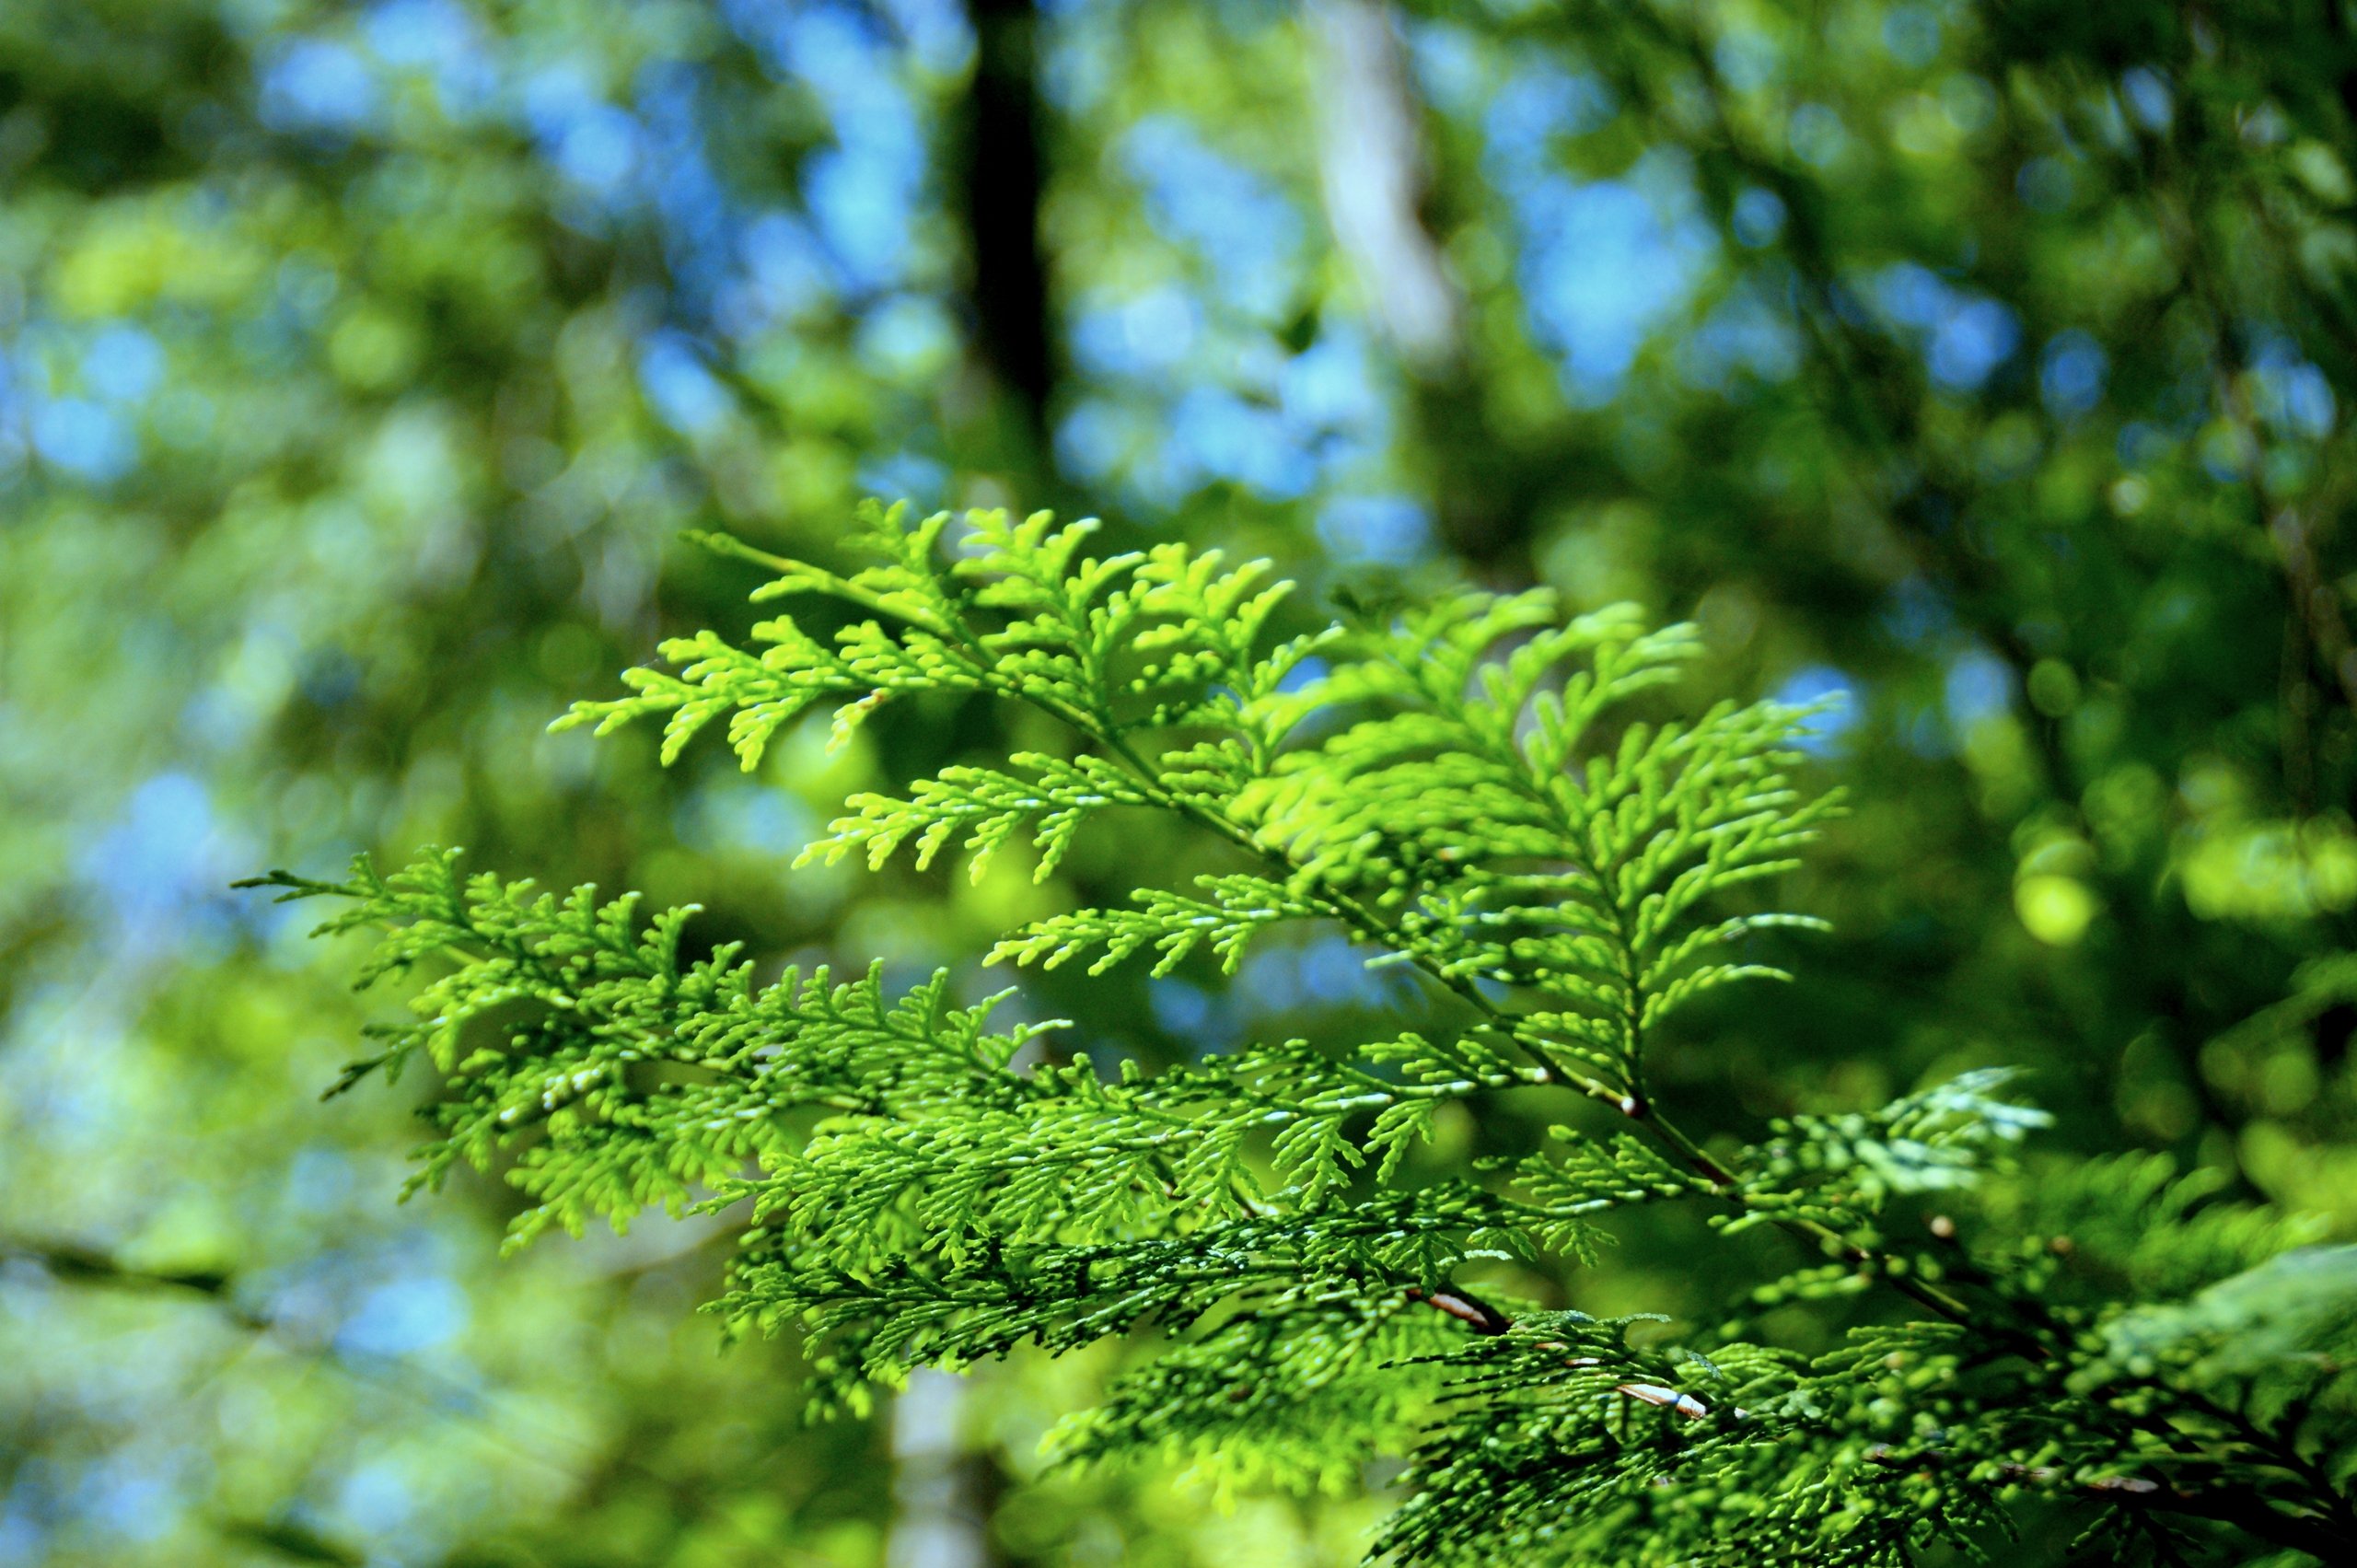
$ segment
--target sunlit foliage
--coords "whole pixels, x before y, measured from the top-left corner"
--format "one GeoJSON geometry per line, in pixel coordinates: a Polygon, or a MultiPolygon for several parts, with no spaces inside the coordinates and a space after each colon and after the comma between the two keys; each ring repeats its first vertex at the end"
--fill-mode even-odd
{"type": "MultiPolygon", "coordinates": [[[[681,1306],[717,1292],[723,1223],[691,1218],[494,1260],[524,1194],[459,1170],[442,1204],[383,1204],[434,1070],[316,1111],[366,1013],[338,954],[226,881],[269,864],[330,881],[360,848],[389,868],[450,842],[484,866],[703,903],[681,953],[740,940],[758,974],[884,971],[890,997],[946,966],[958,1008],[1019,980],[993,1028],[1086,1016],[1092,1052],[1157,1070],[1248,1042],[1303,1039],[1328,1060],[1393,1025],[1437,1039],[1429,994],[1271,893],[1217,836],[1139,807],[1076,832],[1044,880],[1028,819],[972,876],[963,825],[920,871],[914,834],[877,873],[792,859],[855,794],[906,807],[916,781],[969,779],[980,807],[1047,777],[1012,760],[1076,755],[1037,709],[933,691],[886,702],[831,752],[823,718],[781,725],[750,775],[715,736],[680,755],[541,733],[548,716],[662,641],[713,627],[753,656],[744,565],[677,542],[691,528],[826,563],[859,496],[1106,517],[1090,552],[1214,545],[1305,585],[1271,613],[1268,645],[1318,630],[1338,590],[1365,608],[1428,602],[1459,581],[1697,628],[1678,701],[1826,698],[1794,776],[1849,801],[1778,897],[1833,928],[1750,937],[1798,986],[1700,996],[1652,1041],[1653,1095],[1714,1149],[1841,1119],[2001,1064],[2056,1119],[2038,1149],[2161,1151],[2230,1198],[2317,1214],[2327,1239],[2357,1237],[2348,540],[2352,52],[2342,6],[1881,1],[1600,6],[873,0],[17,0],[0,8],[0,1562],[113,1568],[284,1560],[876,1564],[931,1492],[883,1427],[929,1420],[972,1548],[1016,1563],[1353,1562],[1373,1504],[1198,1502],[1173,1470],[1039,1474],[1036,1437],[1124,1365],[1118,1345],[984,1372],[816,1436],[799,1430],[791,1348],[751,1342],[723,1362],[681,1306]]],[[[1793,1252],[1773,1226],[1713,1248],[1695,1204],[1623,1210],[1617,1246],[1541,1306],[1703,1322],[1793,1252]]],[[[1438,1108],[1418,1158],[1523,1157],[1557,1120],[1547,1090],[1438,1108]]],[[[786,606],[821,645],[867,612],[806,596],[786,606]]],[[[2062,1553],[2071,1528],[2025,1513],[2025,1557],[2062,1553]]]]}
{"type": "Polygon", "coordinates": [[[2165,1161],[2049,1176],[2026,1213],[1984,1216],[1981,1181],[2045,1116],[2001,1098],[2002,1071],[1942,1085],[1869,1114],[1796,1117],[1725,1159],[1697,1144],[1651,1099],[1648,1043],[1678,1010],[1725,984],[1785,975],[1739,955],[1746,939],[1794,916],[1724,911],[1727,897],[1792,865],[1828,809],[1789,779],[1810,709],[1771,703],[1649,719],[1631,708],[1676,679],[1694,640],[1609,610],[1563,622],[1550,595],[1458,595],[1271,644],[1261,630],[1288,587],[1180,547],[1094,556],[1089,526],[974,512],[947,563],[948,512],[915,523],[872,508],[853,541],[883,560],[846,577],[789,561],[761,598],[820,593],[872,612],[821,642],[786,615],[757,626],[758,656],[706,633],[666,648],[681,672],[631,671],[632,697],[581,704],[567,722],[667,715],[666,757],[723,714],[749,767],[781,722],[833,700],[839,740],[886,700],[945,691],[1030,704],[1063,723],[1074,750],[936,774],[901,797],[866,794],[814,849],[932,857],[961,839],[975,865],[1026,831],[1047,875],[1078,835],[1130,809],[1163,812],[1227,842],[1242,869],[1213,880],[1215,906],[1149,888],[1127,909],[1051,918],[1000,950],[1021,958],[1104,940],[1115,959],[1210,924],[1233,962],[1262,927],[1331,923],[1375,960],[1412,964],[1455,1001],[1438,1028],[1324,1054],[1295,1040],[1149,1072],[1050,1055],[1062,1022],[992,1031],[990,1002],[953,1007],[946,970],[906,995],[794,972],[761,988],[735,947],[683,960],[684,908],[640,923],[634,898],[552,897],[436,855],[387,878],[362,860],[343,884],[273,874],[287,898],[345,900],[321,934],[388,926],[363,980],[453,961],[343,1084],[424,1053],[444,1077],[421,1181],[467,1160],[529,1195],[511,1237],[663,1208],[750,1213],[717,1313],[735,1332],[799,1330],[819,1406],[865,1407],[865,1384],[1159,1328],[1178,1347],[1131,1370],[1053,1443],[1066,1462],[1160,1452],[1250,1481],[1330,1489],[1383,1455],[1409,1458],[1408,1495],[1375,1550],[1397,1562],[1898,1564],[2008,1529],[2020,1495],[2072,1502],[2120,1561],[2181,1562],[2189,1547],[2328,1553],[2355,1532],[2357,1249],[2302,1247],[2298,1222],[2169,1182],[2165,1161]],[[1546,1278],[1594,1259],[1614,1209],[1682,1200],[1711,1206],[1720,1232],[1781,1225],[1832,1257],[1727,1306],[1850,1300],[1881,1286],[1909,1315],[1852,1327],[1823,1352],[1737,1336],[1638,1342],[1617,1321],[1472,1293],[1457,1273],[1495,1258],[1546,1278]],[[1607,1143],[1566,1125],[1521,1160],[1420,1161],[1437,1113],[1524,1088],[1602,1100],[1641,1131],[1607,1143]],[[1900,1202],[1928,1195],[1963,1207],[1926,1223],[1900,1202]]]}

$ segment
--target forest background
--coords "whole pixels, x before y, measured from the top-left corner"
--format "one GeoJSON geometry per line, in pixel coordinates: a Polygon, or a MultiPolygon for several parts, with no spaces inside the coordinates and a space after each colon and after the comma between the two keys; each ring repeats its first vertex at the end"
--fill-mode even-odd
{"type": "MultiPolygon", "coordinates": [[[[0,1564],[1311,1564],[1355,1561],[1374,1503],[1205,1502],[1175,1475],[1039,1476],[1038,1437],[1117,1364],[1117,1351],[920,1381],[870,1421],[806,1428],[784,1346],[717,1354],[703,1300],[727,1251],[724,1222],[675,1222],[499,1260],[512,1192],[478,1179],[447,1202],[396,1206],[418,1095],[316,1099],[386,1004],[348,993],[351,953],[303,943],[304,915],[226,890],[237,875],[463,842],[483,865],[704,903],[700,939],[744,938],[769,959],[957,967],[1022,919],[1120,893],[1153,839],[1083,845],[1044,887],[1010,853],[985,877],[787,867],[843,794],[1024,742],[979,706],[882,714],[842,755],[803,735],[748,779],[716,745],[660,772],[649,749],[542,730],[668,633],[746,624],[755,572],[679,542],[693,528],[825,561],[861,495],[1103,514],[1117,532],[1263,553],[1327,595],[1550,583],[1579,609],[1623,599],[1702,626],[1713,691],[1845,698],[1811,765],[1853,804],[1782,901],[1833,920],[1792,989],[1717,1011],[1656,1063],[1656,1086],[1700,1126],[1872,1103],[1967,1066],[2022,1063],[2059,1148],[2161,1147],[2357,1235],[2356,646],[2350,633],[2357,355],[2357,30],[2339,0],[2201,5],[1744,0],[1531,5],[975,0],[13,0],[0,8],[0,1564]]],[[[1163,1063],[1250,1039],[1340,1038],[1383,998],[1336,937],[1259,952],[1238,976],[1027,976],[1023,1008],[1081,1020],[1092,1052],[1163,1063]]],[[[1705,1309],[1738,1274],[1672,1216],[1641,1214],[1582,1289],[1589,1311],[1705,1309]]]]}

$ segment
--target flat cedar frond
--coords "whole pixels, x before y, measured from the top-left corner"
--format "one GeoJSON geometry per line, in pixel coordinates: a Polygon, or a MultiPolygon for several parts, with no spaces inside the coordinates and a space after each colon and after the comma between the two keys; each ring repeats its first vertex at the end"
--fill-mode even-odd
{"type": "Polygon", "coordinates": [[[2355,1538],[2357,1254],[2154,1156],[2023,1171],[2015,1150],[2046,1119],[2009,1098],[2006,1072],[1972,1072],[1868,1111],[1789,1116],[1751,1146],[1713,1152],[1666,1117],[1647,1088],[1648,1051],[1663,1022],[1706,992],[1782,972],[1746,951],[1758,933],[1817,923],[1751,902],[1838,808],[1805,778],[1805,706],[1676,701],[1703,648],[1692,627],[1653,628],[1625,607],[1570,617],[1551,594],[1453,594],[1403,613],[1308,626],[1268,566],[1172,544],[1103,552],[1095,524],[868,506],[853,541],[870,563],[846,575],[713,541],[775,574],[757,598],[835,601],[828,633],[779,613],[743,647],[702,632],[559,725],[662,718],[664,761],[717,721],[749,770],[786,724],[829,707],[837,740],[894,699],[933,693],[1026,704],[1063,726],[1053,749],[960,761],[896,795],[858,795],[808,856],[990,855],[1028,837],[1042,880],[1109,813],[1158,811],[1202,837],[1225,866],[1007,933],[987,956],[1019,965],[1237,965],[1278,928],[1317,923],[1430,983],[1439,1021],[1338,1052],[1267,1041],[1154,1074],[1025,1050],[1063,1022],[993,1028],[993,999],[959,1005],[946,970],[905,993],[819,970],[758,986],[737,947],[685,958],[686,908],[643,919],[633,896],[548,895],[434,854],[389,877],[361,859],[340,883],[272,874],[285,898],[342,900],[322,932],[378,931],[361,981],[419,972],[411,1023],[385,1028],[338,1087],[424,1056],[441,1075],[419,1182],[494,1167],[532,1199],[514,1236],[691,1206],[749,1216],[717,1314],[733,1332],[799,1332],[819,1407],[863,1409],[867,1382],[1156,1330],[1167,1339],[1050,1442],[1067,1464],[1152,1454],[1194,1466],[1215,1486],[1342,1490],[1377,1456],[1406,1456],[1411,1488],[1376,1549],[1399,1562],[1896,1564],[1986,1550],[2024,1495],[2085,1513],[2088,1539],[2161,1556],[2230,1541],[2325,1557],[2355,1538]],[[1593,1259],[1616,1210],[1694,1204],[1721,1234],[1768,1225],[1803,1244],[1801,1263],[1729,1307],[1724,1329],[1681,1337],[1482,1296],[1462,1276],[1479,1265],[1535,1284],[1593,1259]],[[1559,1125],[1545,1145],[1467,1163],[1438,1134],[1510,1093],[1604,1102],[1623,1122],[1609,1137],[1559,1125]],[[1857,1326],[1815,1356],[1773,1340],[1780,1314],[1822,1302],[1857,1326]]]}
{"type": "Polygon", "coordinates": [[[902,845],[913,842],[920,870],[960,834],[970,854],[970,875],[979,881],[992,855],[1019,831],[1028,828],[1039,854],[1034,880],[1044,881],[1052,874],[1087,815],[1115,807],[1148,804],[1148,796],[1118,766],[1089,755],[1068,761],[1030,753],[1017,753],[1009,761],[1020,772],[958,765],[918,784],[912,798],[904,802],[876,794],[857,794],[846,803],[853,810],[830,824],[830,835],[807,847],[795,864],[832,863],[853,847],[864,848],[870,869],[879,869],[902,845]]]}
{"type": "Polygon", "coordinates": [[[1073,1467],[1131,1461],[1142,1453],[1186,1465],[1184,1479],[1206,1485],[1221,1499],[1258,1489],[1341,1494],[1357,1487],[1364,1465],[1411,1445],[1441,1390],[1441,1375],[1432,1364],[1459,1338],[1451,1320],[1397,1293],[1370,1299],[1357,1292],[1304,1289],[1238,1314],[1120,1377],[1098,1406],[1066,1418],[1047,1439],[1050,1460],[1073,1467]]]}
{"type": "Polygon", "coordinates": [[[1746,1151],[1743,1164],[1750,1190],[1747,1210],[1725,1224],[1730,1231],[1779,1217],[1804,1214],[1836,1225],[1861,1224],[1893,1196],[1972,1187],[1995,1165],[2005,1148],[2051,1122],[2048,1113],[1995,1097],[2020,1074],[2009,1068],[1972,1071],[1872,1111],[1829,1116],[1799,1115],[1771,1123],[1771,1140],[1746,1151]]]}
{"type": "Polygon", "coordinates": [[[1320,918],[1326,912],[1311,900],[1265,877],[1245,873],[1198,877],[1196,886],[1210,896],[1204,900],[1165,889],[1144,889],[1137,896],[1141,907],[1131,910],[1088,910],[1048,918],[999,943],[988,956],[993,962],[1006,957],[1051,969],[1093,947],[1103,949],[1087,972],[1100,974],[1150,945],[1158,956],[1152,973],[1166,976],[1205,943],[1221,958],[1224,972],[1235,973],[1248,943],[1264,929],[1283,921],[1320,918]]]}

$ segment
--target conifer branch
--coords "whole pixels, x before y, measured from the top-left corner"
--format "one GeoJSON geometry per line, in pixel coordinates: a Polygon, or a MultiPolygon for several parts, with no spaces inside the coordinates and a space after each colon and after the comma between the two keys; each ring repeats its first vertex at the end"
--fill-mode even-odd
{"type": "Polygon", "coordinates": [[[633,899],[545,895],[433,854],[390,877],[360,860],[342,883],[272,874],[283,897],[340,900],[323,931],[379,930],[361,981],[424,971],[412,1010],[337,1086],[424,1056],[443,1076],[419,1182],[463,1165],[498,1170],[532,1198],[513,1239],[662,1207],[749,1214],[718,1313],[731,1333],[799,1331],[818,1409],[863,1409],[872,1383],[1040,1346],[1053,1353],[1155,1326],[1171,1338],[1051,1441],[1067,1464],[1161,1453],[1237,1486],[1338,1487],[1377,1453],[1407,1453],[1414,1494],[1387,1527],[1382,1553],[1405,1561],[1801,1562],[1878,1568],[2003,1525],[2008,1497],[2029,1489],[2098,1505],[2166,1556],[2165,1513],[2304,1550],[2356,1522],[2345,1484],[2357,1445],[2312,1423],[2357,1366],[2357,1249],[2325,1248],[2277,1214],[2229,1205],[2155,1160],[2015,1175],[2013,1150],[2045,1120],[2007,1098],[2004,1073],[1968,1074],[1871,1111],[1791,1117],[1737,1153],[1709,1150],[1655,1102],[1645,1075],[1651,1039],[1697,995],[1782,972],[1738,951],[1757,933],[1816,922],[1737,902],[1790,864],[1838,805],[1795,783],[1802,707],[1722,703],[1687,719],[1646,717],[1700,649],[1690,628],[1648,629],[1624,609],[1565,620],[1550,595],[1476,595],[1277,639],[1288,584],[1178,545],[1092,556],[1093,525],[970,514],[959,554],[944,559],[953,518],[867,508],[860,540],[881,563],[843,575],[721,544],[778,575],[757,598],[824,594],[868,616],[824,639],[779,615],[745,649],[706,632],[561,723],[663,721],[665,760],[719,718],[749,769],[784,725],[830,702],[838,739],[900,695],[981,695],[1029,704],[1069,728],[1072,747],[953,764],[900,795],[858,796],[810,854],[930,862],[958,844],[972,867],[1028,834],[1044,878],[1090,825],[1120,810],[1157,810],[1227,846],[1242,865],[1008,933],[989,956],[1020,965],[1237,963],[1278,926],[1324,920],[1462,1004],[1462,1027],[1374,1039],[1339,1059],[1298,1040],[1254,1044],[1156,1073],[1031,1061],[1025,1044],[1063,1023],[991,1028],[992,1000],[956,1005],[946,970],[905,994],[819,972],[758,987],[736,947],[685,959],[686,908],[642,919],[633,899]],[[1816,1357],[1751,1341],[1740,1320],[1699,1347],[1631,1342],[1629,1329],[1462,1283],[1482,1261],[1553,1271],[1594,1259],[1604,1216],[1638,1203],[1702,1202],[1721,1234],[1773,1224],[1817,1256],[1755,1294],[1749,1311],[1888,1287],[1931,1318],[1864,1326],[1816,1357]],[[1445,1107],[1548,1086],[1614,1106],[1630,1130],[1604,1139],[1557,1127],[1546,1147],[1444,1177],[1424,1162],[1445,1107]],[[1893,1205],[1939,1195],[1931,1247],[1892,1241],[1893,1205]]]}

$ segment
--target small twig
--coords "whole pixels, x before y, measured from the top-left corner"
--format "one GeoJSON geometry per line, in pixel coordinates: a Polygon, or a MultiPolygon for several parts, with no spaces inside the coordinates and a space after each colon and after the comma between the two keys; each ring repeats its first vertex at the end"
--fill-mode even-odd
{"type": "Polygon", "coordinates": [[[218,1270],[145,1270],[128,1265],[96,1249],[67,1241],[0,1237],[0,1259],[32,1262],[61,1281],[140,1291],[180,1292],[204,1297],[239,1326],[258,1331],[273,1327],[271,1319],[236,1299],[233,1276],[218,1270]]]}
{"type": "MultiPolygon", "coordinates": [[[[1510,1332],[1514,1323],[1508,1316],[1453,1284],[1446,1289],[1429,1291],[1411,1286],[1405,1294],[1410,1300],[1422,1302],[1467,1324],[1484,1336],[1498,1336],[1510,1332]]],[[[1614,1385],[1616,1392],[1644,1404],[1667,1409],[1692,1421],[1710,1415],[1710,1407],[1698,1398],[1661,1385],[1631,1381],[1614,1385]]],[[[1567,1358],[1562,1365],[1572,1368],[1588,1368],[1603,1365],[1600,1357],[1582,1355],[1567,1358]]],[[[1563,1351],[1571,1348],[1558,1341],[1538,1342],[1535,1349],[1563,1351]]],[[[1736,1420],[1746,1419],[1748,1413],[1738,1407],[1731,1411],[1736,1420]]]]}
{"type": "Polygon", "coordinates": [[[1463,1290],[1453,1286],[1444,1290],[1427,1291],[1412,1286],[1406,1293],[1409,1299],[1422,1302],[1472,1327],[1476,1331],[1487,1336],[1503,1335],[1512,1330],[1513,1321],[1506,1315],[1463,1290]]]}

